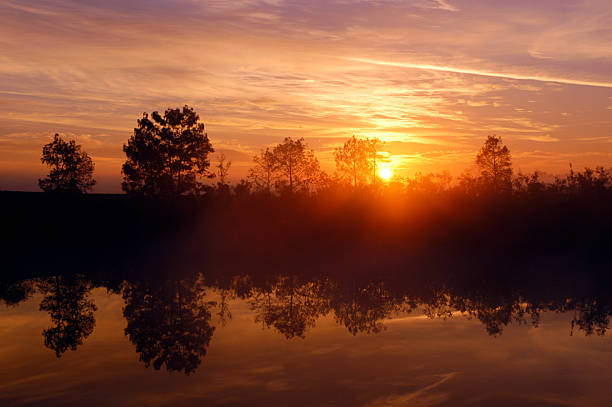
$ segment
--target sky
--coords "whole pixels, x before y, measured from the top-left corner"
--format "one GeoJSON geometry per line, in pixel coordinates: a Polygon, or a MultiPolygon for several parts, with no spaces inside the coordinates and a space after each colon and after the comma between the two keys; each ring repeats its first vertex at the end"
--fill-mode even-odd
{"type": "Polygon", "coordinates": [[[454,175],[474,168],[474,157],[487,135],[500,135],[513,154],[515,171],[541,170],[553,174],[567,173],[570,161],[576,168],[599,165],[612,166],[612,6],[609,0],[203,0],[0,0],[0,190],[37,190],[37,179],[47,171],[40,161],[41,147],[57,133],[77,140],[96,162],[97,192],[119,192],[124,154],[122,149],[142,113],[187,105],[197,109],[216,151],[211,158],[214,163],[221,152],[232,161],[231,176],[235,179],[245,176],[254,154],[289,137],[304,137],[328,172],[334,172],[333,149],[351,136],[381,138],[395,174],[412,177],[415,173],[449,171],[454,175]]]}

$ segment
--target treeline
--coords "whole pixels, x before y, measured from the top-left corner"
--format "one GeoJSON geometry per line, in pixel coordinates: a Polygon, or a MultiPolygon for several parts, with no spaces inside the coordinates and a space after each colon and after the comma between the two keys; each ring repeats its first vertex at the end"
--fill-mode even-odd
{"type": "Polygon", "coordinates": [[[513,174],[510,152],[499,137],[489,136],[474,159],[480,173],[452,179],[448,173],[419,175],[411,179],[380,179],[381,160],[378,140],[351,138],[334,152],[338,171],[331,177],[320,170],[315,154],[302,140],[289,139],[258,154],[248,178],[231,187],[226,180],[231,164],[223,159],[216,167],[207,160],[212,147],[196,114],[187,107],[144,116],[124,149],[128,158],[123,169],[125,195],[79,194],[93,185],[93,165],[76,143],[55,138],[42,158],[53,165],[50,176],[40,182],[50,194],[0,193],[5,230],[0,240],[6,273],[26,273],[39,268],[79,270],[84,263],[99,269],[240,269],[245,267],[278,272],[314,270],[389,275],[415,272],[436,275],[450,269],[462,275],[485,276],[494,269],[514,273],[580,270],[591,275],[607,274],[612,266],[609,250],[612,231],[612,173],[602,167],[573,172],[546,183],[537,174],[513,174]],[[202,183],[216,170],[216,186],[202,183]],[[201,156],[198,161],[184,151],[201,156]]]}
{"type": "MultiPolygon", "coordinates": [[[[453,179],[449,173],[416,174],[412,179],[392,175],[388,164],[389,158],[381,153],[382,142],[375,138],[360,139],[353,136],[334,150],[336,170],[332,175],[322,170],[313,150],[301,139],[286,138],[276,146],[266,148],[254,156],[248,176],[233,185],[229,185],[227,178],[232,164],[221,155],[217,164],[211,165],[210,157],[214,149],[196,112],[186,105],[181,109],[169,109],[162,113],[144,113],[132,135],[123,147],[127,158],[122,167],[122,188],[128,195],[167,198],[183,196],[202,196],[206,194],[242,197],[253,194],[276,196],[310,196],[337,191],[348,193],[422,193],[461,192],[475,196],[494,194],[541,194],[545,192],[594,195],[609,194],[612,187],[612,170],[603,167],[589,168],[575,172],[570,163],[570,174],[545,182],[538,171],[528,174],[513,174],[511,153],[499,137],[489,135],[475,159],[478,174],[466,173],[453,179]]],[[[94,188],[94,164],[88,154],[72,140],[66,141],[56,134],[52,142],[44,146],[41,160],[50,167],[50,174],[38,182],[45,192],[81,194],[94,188]]]]}

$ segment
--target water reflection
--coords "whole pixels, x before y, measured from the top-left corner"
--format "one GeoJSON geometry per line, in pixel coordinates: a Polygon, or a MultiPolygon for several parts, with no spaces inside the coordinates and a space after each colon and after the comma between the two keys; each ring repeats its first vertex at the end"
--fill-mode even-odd
{"type": "Polygon", "coordinates": [[[140,359],[148,368],[151,364],[157,370],[163,366],[170,371],[181,371],[188,375],[195,371],[203,359],[215,329],[210,323],[211,315],[209,308],[213,305],[205,301],[206,290],[198,281],[188,280],[170,280],[166,281],[143,281],[126,283],[123,292],[125,303],[123,315],[128,322],[124,332],[135,346],[140,359]]]}
{"type": "Polygon", "coordinates": [[[40,310],[48,312],[54,326],[44,329],[43,333],[45,346],[53,350],[58,358],[69,349],[74,350],[93,332],[95,324],[94,312],[98,308],[88,297],[93,285],[81,276],[62,276],[58,275],[41,280],[38,285],[40,292],[45,296],[40,304],[40,310]]]}
{"type": "Polygon", "coordinates": [[[317,281],[300,282],[296,276],[281,277],[262,288],[254,287],[251,291],[251,308],[256,314],[255,321],[263,323],[268,327],[272,327],[289,339],[296,337],[304,338],[307,329],[314,327],[317,319],[328,312],[328,305],[321,294],[321,283],[317,281]]]}
{"type": "Polygon", "coordinates": [[[0,278],[0,300],[8,306],[14,306],[27,299],[34,293],[34,287],[33,280],[11,281],[2,281],[0,278]]]}
{"type": "Polygon", "coordinates": [[[58,358],[68,350],[77,350],[94,331],[96,306],[89,295],[95,286],[120,293],[123,300],[124,334],[134,346],[140,360],[145,366],[190,374],[199,368],[206,355],[217,325],[232,324],[232,299],[246,300],[252,322],[278,333],[288,340],[307,337],[322,317],[329,316],[352,335],[377,334],[385,329],[385,324],[396,317],[418,312],[432,319],[448,319],[460,314],[479,321],[488,335],[499,337],[510,324],[528,324],[537,328],[543,312],[572,313],[568,334],[604,335],[609,328],[612,303],[608,294],[596,284],[585,285],[543,284],[533,280],[516,285],[485,282],[464,284],[455,280],[418,280],[409,278],[377,278],[320,276],[310,275],[253,273],[236,275],[194,272],[175,276],[141,276],[117,273],[101,275],[64,274],[4,282],[0,286],[0,300],[13,308],[35,294],[41,294],[40,310],[48,313],[52,324],[43,330],[44,345],[53,351],[58,358]]]}
{"type": "Polygon", "coordinates": [[[329,284],[328,288],[329,292],[327,296],[330,307],[334,314],[337,323],[345,326],[351,334],[356,335],[360,333],[379,333],[384,327],[382,321],[390,316],[395,312],[402,310],[409,312],[415,307],[413,302],[404,298],[393,298],[385,288],[382,281],[361,286],[354,284],[346,286],[329,284]]]}

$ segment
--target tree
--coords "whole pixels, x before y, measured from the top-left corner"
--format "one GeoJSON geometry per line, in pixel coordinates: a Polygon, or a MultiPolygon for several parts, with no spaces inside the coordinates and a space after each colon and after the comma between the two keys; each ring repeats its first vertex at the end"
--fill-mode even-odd
{"type": "Polygon", "coordinates": [[[218,187],[221,189],[228,187],[226,180],[229,173],[229,170],[232,164],[232,162],[226,159],[225,154],[220,154],[218,158],[218,163],[215,167],[215,176],[219,177],[218,187]]]}
{"type": "Polygon", "coordinates": [[[277,165],[272,152],[268,147],[264,150],[262,150],[260,154],[253,157],[253,161],[256,165],[250,169],[248,178],[253,184],[257,191],[264,191],[270,194],[272,185],[275,178],[276,165],[277,165]]]}
{"type": "Polygon", "coordinates": [[[181,109],[167,109],[162,116],[157,112],[153,112],[150,117],[146,111],[138,122],[138,127],[134,129],[134,134],[123,148],[127,158],[122,168],[124,180],[122,185],[123,191],[151,196],[167,196],[194,193],[198,192],[202,185],[199,179],[203,176],[209,176],[208,169],[210,165],[208,154],[214,151],[212,146],[197,113],[191,107],[185,106],[181,109]]]}
{"type": "Polygon", "coordinates": [[[424,174],[417,172],[413,178],[406,181],[406,186],[409,191],[419,193],[439,193],[449,190],[452,178],[448,170],[440,173],[434,173],[424,174]]]}
{"type": "Polygon", "coordinates": [[[272,155],[275,171],[280,176],[281,180],[278,186],[288,188],[289,192],[293,193],[296,189],[309,190],[313,183],[315,183],[320,173],[320,168],[319,163],[312,150],[306,144],[303,138],[296,140],[287,137],[284,141],[273,148],[272,155]]]}
{"type": "Polygon", "coordinates": [[[599,166],[594,169],[587,167],[586,166],[582,172],[578,171],[574,171],[572,164],[570,162],[570,173],[564,181],[566,188],[569,192],[582,194],[584,196],[588,195],[605,193],[612,185],[612,169],[606,169],[602,166],[599,166]]]}
{"type": "Polygon", "coordinates": [[[233,188],[233,194],[238,197],[242,197],[243,198],[249,196],[251,192],[252,186],[251,182],[249,180],[241,179],[233,188]]]}
{"type": "Polygon", "coordinates": [[[388,162],[389,160],[384,158],[382,154],[379,152],[382,142],[377,138],[373,138],[371,139],[367,139],[368,145],[369,158],[371,170],[371,182],[374,186],[379,178],[378,171],[378,162],[383,161],[388,162]]]}
{"type": "Polygon", "coordinates": [[[546,185],[541,181],[541,175],[539,171],[535,171],[531,174],[524,174],[519,171],[519,174],[512,180],[513,186],[513,190],[519,193],[526,193],[530,194],[541,193],[546,189],[546,185]]]}
{"type": "Polygon", "coordinates": [[[92,189],[96,182],[93,178],[94,167],[94,163],[87,153],[81,150],[81,146],[76,144],[74,140],[66,141],[61,138],[59,134],[55,134],[52,142],[43,146],[41,162],[51,168],[49,175],[45,178],[38,181],[41,189],[45,192],[84,193],[92,189]]]}
{"type": "Polygon", "coordinates": [[[359,184],[365,183],[368,177],[373,174],[375,180],[378,156],[377,149],[380,143],[378,139],[358,139],[353,135],[350,139],[345,142],[341,147],[337,147],[334,152],[334,156],[337,170],[342,174],[345,179],[350,180],[355,188],[359,184]]]}
{"type": "Polygon", "coordinates": [[[512,171],[512,164],[510,151],[507,146],[503,145],[501,137],[494,136],[488,136],[476,158],[476,163],[479,167],[481,176],[485,183],[492,187],[497,191],[508,189],[511,187],[512,171]]]}

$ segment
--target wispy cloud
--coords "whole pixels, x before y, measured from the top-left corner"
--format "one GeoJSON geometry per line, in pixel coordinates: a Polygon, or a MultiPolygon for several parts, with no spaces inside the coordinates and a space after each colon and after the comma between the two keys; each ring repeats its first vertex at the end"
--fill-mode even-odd
{"type": "Polygon", "coordinates": [[[553,137],[549,135],[544,135],[540,136],[531,136],[521,138],[524,140],[539,142],[543,142],[547,143],[554,142],[558,142],[561,140],[560,139],[553,137]]]}
{"type": "Polygon", "coordinates": [[[439,387],[450,380],[458,374],[458,371],[445,374],[439,375],[434,382],[419,389],[405,394],[397,395],[392,395],[380,398],[366,404],[364,407],[383,407],[404,406],[408,404],[415,406],[423,406],[421,407],[438,405],[446,400],[447,396],[443,393],[439,394],[430,394],[431,391],[439,387]]]}
{"type": "Polygon", "coordinates": [[[448,11],[458,11],[459,9],[453,5],[447,0],[426,0],[416,3],[419,7],[435,9],[443,10],[448,11]]]}
{"type": "Polygon", "coordinates": [[[525,80],[575,85],[612,88],[612,82],[607,82],[589,81],[555,77],[510,73],[492,72],[474,69],[460,68],[445,66],[440,66],[424,64],[419,64],[404,62],[399,62],[375,60],[363,58],[347,57],[346,60],[370,64],[413,69],[417,69],[455,73],[517,80],[525,80]]]}

